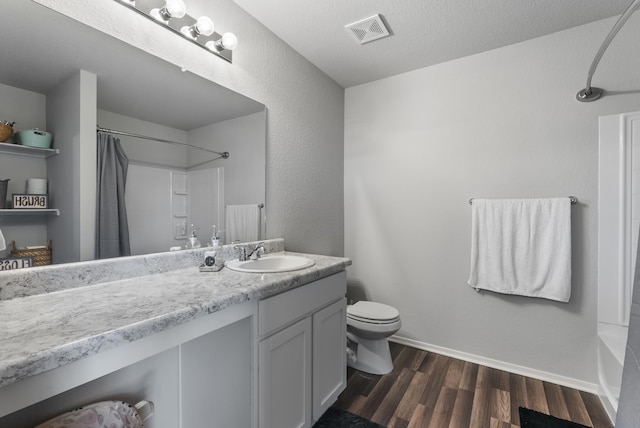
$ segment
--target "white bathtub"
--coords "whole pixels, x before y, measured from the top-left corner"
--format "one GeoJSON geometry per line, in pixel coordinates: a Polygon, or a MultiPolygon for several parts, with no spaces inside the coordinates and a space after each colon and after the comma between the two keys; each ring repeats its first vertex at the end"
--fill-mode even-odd
{"type": "Polygon", "coordinates": [[[624,360],[625,349],[627,338],[628,327],[603,323],[598,323],[598,364],[599,386],[599,396],[611,420],[614,421],[618,405],[624,360]]]}

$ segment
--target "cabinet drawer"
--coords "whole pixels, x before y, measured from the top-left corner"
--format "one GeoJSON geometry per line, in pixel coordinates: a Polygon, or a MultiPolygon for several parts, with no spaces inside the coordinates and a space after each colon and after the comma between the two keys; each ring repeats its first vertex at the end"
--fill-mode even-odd
{"type": "Polygon", "coordinates": [[[344,297],[346,293],[346,272],[343,271],[333,275],[265,299],[258,302],[258,335],[263,336],[323,307],[336,300],[344,297]]]}

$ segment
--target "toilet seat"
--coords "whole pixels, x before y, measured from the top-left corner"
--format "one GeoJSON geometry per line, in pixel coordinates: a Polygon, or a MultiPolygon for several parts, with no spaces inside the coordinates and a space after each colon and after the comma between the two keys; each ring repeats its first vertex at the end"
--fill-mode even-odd
{"type": "Polygon", "coordinates": [[[365,323],[374,324],[391,324],[399,321],[399,311],[395,308],[391,306],[376,302],[364,301],[360,301],[352,305],[347,305],[347,318],[365,323]]]}

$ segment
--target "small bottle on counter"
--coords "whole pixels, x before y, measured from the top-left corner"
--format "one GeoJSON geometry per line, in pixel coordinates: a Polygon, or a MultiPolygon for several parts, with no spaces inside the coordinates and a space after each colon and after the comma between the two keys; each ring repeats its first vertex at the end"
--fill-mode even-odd
{"type": "Polygon", "coordinates": [[[213,231],[211,241],[212,250],[215,254],[215,266],[220,266],[224,265],[223,254],[223,246],[219,238],[220,230],[217,230],[216,225],[213,225],[213,231]]]}
{"type": "Polygon", "coordinates": [[[216,230],[216,226],[214,224],[213,228],[213,232],[211,242],[208,246],[207,252],[205,250],[203,264],[200,268],[200,272],[216,272],[224,267],[223,252],[223,247],[218,237],[219,231],[216,230]]]}
{"type": "Polygon", "coordinates": [[[191,227],[192,231],[190,236],[187,240],[185,247],[187,249],[191,249],[200,248],[201,244],[197,237],[196,232],[197,229],[194,224],[191,224],[191,227]]]}
{"type": "Polygon", "coordinates": [[[224,264],[222,256],[222,247],[220,244],[218,239],[214,239],[213,241],[212,239],[212,252],[214,255],[215,260],[214,261],[214,265],[216,266],[220,266],[224,264]]]}

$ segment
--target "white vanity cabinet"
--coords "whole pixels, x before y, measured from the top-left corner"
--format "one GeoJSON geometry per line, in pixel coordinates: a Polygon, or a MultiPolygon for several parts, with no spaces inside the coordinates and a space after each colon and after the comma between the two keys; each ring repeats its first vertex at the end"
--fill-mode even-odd
{"type": "Polygon", "coordinates": [[[336,274],[258,302],[258,419],[260,428],[277,428],[310,427],[338,397],[346,385],[346,271],[336,274]]]}
{"type": "Polygon", "coordinates": [[[227,270],[214,277],[192,268],[67,290],[1,301],[3,320],[10,330],[4,337],[15,337],[26,330],[32,333],[23,345],[30,346],[28,352],[4,339],[0,363],[0,427],[29,428],[56,415],[91,402],[114,399],[135,403],[143,399],[155,402],[155,413],[144,425],[149,428],[198,428],[203,427],[266,428],[311,427],[346,387],[346,271],[346,259],[332,260],[315,255],[316,267],[286,276],[241,274],[243,285],[237,273],[227,270]],[[47,310],[52,324],[38,328],[30,322],[33,315],[47,310]],[[47,357],[44,363],[28,361],[33,355],[47,357]],[[55,348],[39,343],[47,341],[63,344],[55,348]],[[246,299],[249,293],[257,293],[254,299],[246,299]],[[45,363],[54,365],[51,369],[41,368],[45,363]],[[26,359],[7,358],[14,354],[26,359]],[[18,319],[15,326],[6,322],[18,319]],[[11,376],[17,380],[5,382],[11,376]]]}

